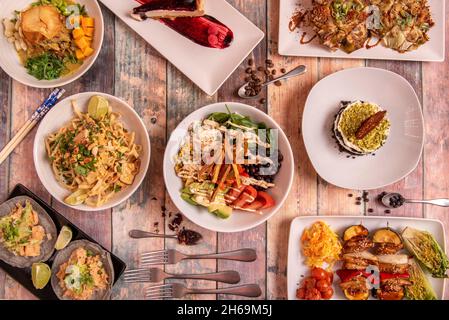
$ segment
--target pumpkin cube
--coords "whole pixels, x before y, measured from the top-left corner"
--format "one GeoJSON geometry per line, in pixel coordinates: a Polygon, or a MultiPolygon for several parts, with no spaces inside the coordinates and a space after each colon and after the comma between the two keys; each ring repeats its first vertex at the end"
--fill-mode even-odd
{"type": "Polygon", "coordinates": [[[83,28],[83,31],[86,36],[88,36],[92,37],[94,33],[95,29],[91,27],[86,27],[88,28],[83,28]]]}
{"type": "Polygon", "coordinates": [[[74,41],[77,47],[81,49],[82,50],[84,50],[88,45],[88,44],[85,37],[81,37],[83,38],[77,39],[74,41]]]}
{"type": "Polygon", "coordinates": [[[94,19],[95,18],[87,17],[82,17],[81,22],[81,26],[84,28],[82,29],[90,28],[88,27],[93,28],[95,26],[94,19]]]}
{"type": "Polygon", "coordinates": [[[82,38],[85,34],[84,30],[81,28],[75,28],[72,33],[74,39],[76,40],[82,38]]]}
{"type": "Polygon", "coordinates": [[[88,57],[93,54],[94,50],[90,47],[86,47],[83,52],[84,56],[87,57],[88,57]]]}
{"type": "Polygon", "coordinates": [[[81,49],[77,49],[75,52],[75,55],[78,60],[82,60],[86,57],[85,56],[82,50],[81,49]]]}

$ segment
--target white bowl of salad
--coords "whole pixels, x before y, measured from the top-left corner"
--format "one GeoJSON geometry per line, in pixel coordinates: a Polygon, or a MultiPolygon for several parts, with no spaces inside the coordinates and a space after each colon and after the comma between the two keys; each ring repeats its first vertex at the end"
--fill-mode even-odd
{"type": "Polygon", "coordinates": [[[203,107],[192,113],[181,122],[170,137],[164,156],[164,178],[170,197],[178,209],[189,219],[200,226],[216,232],[238,232],[254,228],[272,217],[282,206],[288,195],[293,181],[294,169],[293,154],[288,139],[278,124],[265,113],[253,107],[243,104],[231,102],[227,103],[217,103],[203,107]]]}
{"type": "Polygon", "coordinates": [[[103,41],[104,31],[104,23],[101,10],[96,0],[17,0],[13,1],[4,1],[0,15],[0,66],[7,74],[16,80],[28,86],[39,88],[51,88],[63,86],[76,80],[90,69],[99,55],[103,41]]]}

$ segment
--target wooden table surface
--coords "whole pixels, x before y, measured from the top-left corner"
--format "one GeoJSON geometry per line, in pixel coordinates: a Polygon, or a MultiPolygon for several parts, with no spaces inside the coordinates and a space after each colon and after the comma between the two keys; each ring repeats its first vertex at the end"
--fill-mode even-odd
{"type": "MultiPolygon", "coordinates": [[[[286,273],[289,224],[294,217],[306,215],[384,215],[384,210],[373,205],[358,206],[348,198],[348,194],[360,195],[362,190],[344,190],[328,184],[317,175],[308,158],[302,141],[300,124],[305,100],[311,87],[325,76],[342,69],[360,66],[368,66],[388,69],[405,77],[415,89],[422,103],[426,124],[426,141],[422,159],[415,171],[406,178],[386,189],[399,191],[408,197],[417,198],[449,197],[449,141],[446,136],[449,125],[449,59],[444,63],[401,62],[282,57],[277,54],[279,0],[227,0],[265,32],[267,36],[251,55],[260,66],[268,57],[279,67],[289,69],[301,64],[307,64],[309,71],[306,75],[292,80],[280,87],[272,86],[264,93],[267,98],[267,105],[254,104],[271,115],[285,131],[291,143],[295,159],[295,174],[293,186],[287,201],[281,210],[267,223],[248,231],[234,234],[217,233],[204,230],[189,222],[185,225],[204,234],[204,243],[193,248],[180,248],[185,252],[208,253],[249,247],[257,249],[258,261],[249,264],[232,262],[198,261],[184,262],[175,267],[167,267],[167,271],[186,272],[210,272],[231,269],[241,272],[242,283],[256,283],[260,285],[265,299],[285,299],[287,283],[286,273]],[[367,208],[373,208],[375,213],[368,213],[367,208]]],[[[163,206],[168,212],[177,212],[166,191],[162,175],[162,160],[166,142],[171,132],[184,117],[199,107],[219,101],[240,101],[233,94],[237,85],[241,83],[246,64],[242,64],[214,97],[206,95],[135,33],[114,16],[109,10],[102,6],[105,23],[105,39],[101,53],[95,65],[84,77],[68,86],[66,96],[83,91],[96,91],[112,94],[123,99],[135,108],[146,124],[152,142],[152,157],[149,171],[143,184],[128,201],[111,210],[95,213],[76,212],[65,207],[50,197],[38,179],[32,160],[32,148],[35,129],[0,168],[0,201],[4,200],[17,183],[23,183],[102,244],[124,260],[130,268],[137,266],[139,252],[178,247],[172,240],[132,240],[126,235],[131,228],[153,230],[156,222],[168,231],[168,216],[164,219],[161,213],[163,206]]],[[[31,115],[37,103],[45,98],[49,91],[29,88],[15,81],[0,70],[0,148],[4,145],[31,115]]],[[[449,209],[416,205],[394,210],[392,215],[441,219],[449,231],[449,209]]],[[[0,299],[35,299],[31,294],[0,270],[0,299]]],[[[142,299],[145,285],[126,285],[120,280],[113,291],[113,299],[142,299]]],[[[205,282],[189,282],[190,286],[214,288],[216,284],[205,282]]],[[[223,299],[232,297],[211,295],[191,298],[223,299]]],[[[449,6],[446,7],[446,20],[449,19],[449,6]]],[[[380,190],[369,193],[374,197],[380,190]]],[[[449,51],[447,39],[445,52],[449,51]]]]}

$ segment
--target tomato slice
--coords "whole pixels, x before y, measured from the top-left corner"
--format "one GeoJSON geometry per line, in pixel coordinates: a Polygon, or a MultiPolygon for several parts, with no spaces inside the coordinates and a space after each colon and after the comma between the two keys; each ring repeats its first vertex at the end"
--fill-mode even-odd
{"type": "Polygon", "coordinates": [[[258,192],[255,188],[251,186],[248,186],[246,187],[244,192],[247,192],[250,196],[251,197],[255,199],[257,197],[258,193],[258,192]]]}
{"type": "Polygon", "coordinates": [[[258,191],[257,198],[255,199],[259,200],[264,203],[264,207],[263,205],[262,209],[265,209],[273,207],[275,204],[275,202],[273,198],[266,192],[262,191],[258,191]]]}
{"type": "Polygon", "coordinates": [[[257,200],[256,200],[251,203],[249,203],[243,206],[243,209],[248,210],[252,210],[256,211],[262,208],[264,204],[261,202],[257,200]]]}
{"type": "Polygon", "coordinates": [[[225,199],[227,203],[231,203],[237,200],[242,193],[246,187],[245,185],[242,185],[239,187],[238,188],[236,183],[234,183],[225,196],[225,199]]]}

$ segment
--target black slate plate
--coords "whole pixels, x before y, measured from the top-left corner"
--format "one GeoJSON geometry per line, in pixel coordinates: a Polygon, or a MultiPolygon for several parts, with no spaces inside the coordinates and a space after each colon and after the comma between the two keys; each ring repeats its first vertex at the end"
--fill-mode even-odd
{"type": "MultiPolygon", "coordinates": [[[[42,206],[53,220],[59,233],[60,229],[65,225],[71,228],[73,235],[72,240],[87,240],[99,245],[99,244],[80,229],[32,192],[20,183],[13,190],[9,196],[8,199],[23,195],[34,199],[38,204],[42,206]]],[[[13,267],[6,263],[0,260],[0,267],[7,273],[37,297],[42,300],[58,300],[49,282],[44,289],[38,290],[33,286],[31,278],[31,268],[19,268],[13,267]]],[[[102,248],[110,253],[114,269],[114,284],[116,283],[126,268],[126,264],[119,258],[104,247],[102,248]]],[[[51,267],[55,256],[57,252],[55,251],[52,257],[46,262],[51,267]]]]}

